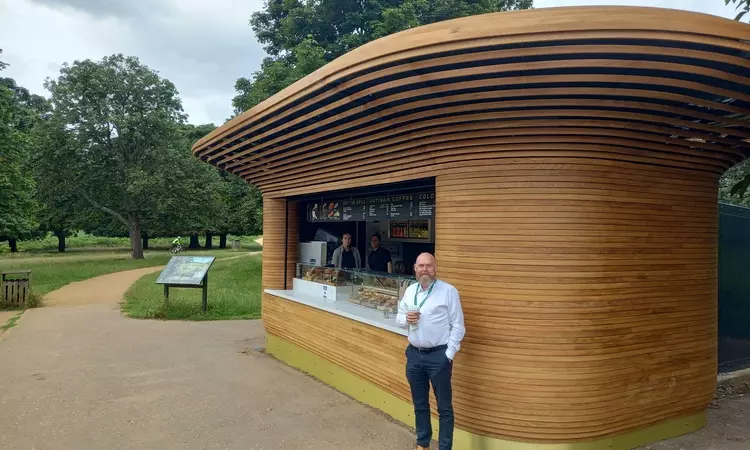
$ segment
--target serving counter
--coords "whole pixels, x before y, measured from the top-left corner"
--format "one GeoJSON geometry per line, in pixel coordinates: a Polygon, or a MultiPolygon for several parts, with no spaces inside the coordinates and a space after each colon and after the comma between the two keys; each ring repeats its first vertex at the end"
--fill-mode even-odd
{"type": "Polygon", "coordinates": [[[406,288],[416,281],[413,277],[369,271],[360,269],[352,270],[297,264],[296,275],[292,281],[292,289],[264,289],[265,293],[341,316],[401,335],[406,336],[406,331],[398,327],[396,320],[398,304],[406,288]]]}

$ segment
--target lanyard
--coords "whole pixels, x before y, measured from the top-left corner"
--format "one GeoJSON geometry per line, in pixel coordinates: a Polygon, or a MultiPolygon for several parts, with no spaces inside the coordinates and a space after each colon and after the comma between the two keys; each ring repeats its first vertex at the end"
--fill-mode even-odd
{"type": "MultiPolygon", "coordinates": [[[[434,287],[435,283],[435,281],[433,281],[430,286],[428,290],[426,295],[422,301],[418,306],[421,308],[431,293],[434,287]]],[[[419,292],[419,288],[422,286],[418,286],[415,290],[414,303],[415,307],[417,304],[417,296],[419,292]]]]}

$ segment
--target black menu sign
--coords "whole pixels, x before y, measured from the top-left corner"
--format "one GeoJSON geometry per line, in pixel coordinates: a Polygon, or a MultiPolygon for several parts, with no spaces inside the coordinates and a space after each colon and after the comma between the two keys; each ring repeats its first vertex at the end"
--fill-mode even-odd
{"type": "Polygon", "coordinates": [[[391,219],[400,219],[412,217],[414,202],[414,196],[411,194],[406,194],[402,195],[390,196],[390,209],[389,214],[391,219]]]}
{"type": "Polygon", "coordinates": [[[347,199],[341,201],[342,207],[342,219],[345,221],[363,221],[367,220],[367,199],[361,198],[359,199],[347,199]]]}
{"type": "Polygon", "coordinates": [[[367,220],[384,220],[390,217],[389,213],[390,209],[390,197],[386,196],[381,197],[372,197],[367,199],[367,220]]]}
{"type": "Polygon", "coordinates": [[[427,192],[429,193],[424,193],[414,194],[417,198],[417,208],[415,216],[422,218],[429,218],[433,217],[434,213],[435,203],[435,192],[427,192]]]}
{"type": "Polygon", "coordinates": [[[369,197],[365,198],[329,199],[312,202],[307,205],[308,222],[335,221],[346,221],[403,220],[414,218],[426,219],[434,217],[435,201],[435,192],[423,192],[412,194],[401,194],[389,196],[369,197]]]}

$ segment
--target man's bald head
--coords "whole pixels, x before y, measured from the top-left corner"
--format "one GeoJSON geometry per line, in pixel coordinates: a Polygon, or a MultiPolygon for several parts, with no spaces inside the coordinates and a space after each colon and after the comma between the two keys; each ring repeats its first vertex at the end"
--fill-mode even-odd
{"type": "Polygon", "coordinates": [[[415,274],[419,282],[424,286],[429,284],[436,279],[437,269],[436,260],[434,256],[430,253],[425,252],[420,254],[417,258],[414,267],[415,274]]]}

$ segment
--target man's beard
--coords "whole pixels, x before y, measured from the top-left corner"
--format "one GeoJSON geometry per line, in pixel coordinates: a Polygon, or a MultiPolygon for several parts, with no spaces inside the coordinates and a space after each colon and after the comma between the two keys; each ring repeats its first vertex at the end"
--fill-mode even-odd
{"type": "Polygon", "coordinates": [[[434,281],[434,277],[429,275],[420,275],[418,279],[421,285],[427,285],[434,281]]]}

